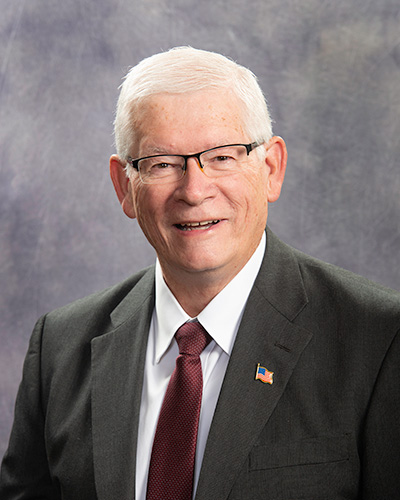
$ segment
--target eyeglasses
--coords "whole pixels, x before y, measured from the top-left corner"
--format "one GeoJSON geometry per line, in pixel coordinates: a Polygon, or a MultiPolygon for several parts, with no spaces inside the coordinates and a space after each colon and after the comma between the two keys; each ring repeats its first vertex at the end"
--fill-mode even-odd
{"type": "Polygon", "coordinates": [[[161,154],[135,159],[128,157],[128,161],[139,173],[142,182],[148,184],[158,184],[178,181],[184,176],[187,169],[187,162],[189,158],[196,158],[201,169],[207,176],[213,178],[223,176],[238,171],[243,163],[249,155],[251,151],[261,145],[261,142],[254,142],[249,144],[234,144],[221,146],[209,149],[196,154],[184,155],[169,155],[161,154]]]}

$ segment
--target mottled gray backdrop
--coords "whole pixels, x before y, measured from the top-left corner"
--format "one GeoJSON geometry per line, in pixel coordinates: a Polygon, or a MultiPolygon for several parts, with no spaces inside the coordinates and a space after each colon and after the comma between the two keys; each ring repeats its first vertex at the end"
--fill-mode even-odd
{"type": "Polygon", "coordinates": [[[127,69],[147,55],[182,44],[221,52],[254,70],[268,98],[275,121],[275,132],[286,139],[289,152],[289,164],[282,197],[270,210],[270,225],[281,238],[306,252],[400,290],[399,248],[400,184],[400,0],[115,0],[58,1],[48,0],[0,0],[0,184],[1,236],[0,261],[1,285],[0,320],[0,456],[5,449],[12,420],[14,400],[30,333],[37,317],[53,308],[114,283],[154,260],[154,255],[135,223],[123,216],[108,176],[108,156],[114,152],[112,132],[113,112],[121,79],[127,69]]]}

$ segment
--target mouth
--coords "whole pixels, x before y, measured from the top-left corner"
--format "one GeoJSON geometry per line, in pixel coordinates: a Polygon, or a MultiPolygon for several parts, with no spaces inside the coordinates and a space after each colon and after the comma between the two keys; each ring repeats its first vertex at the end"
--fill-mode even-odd
{"type": "Polygon", "coordinates": [[[218,218],[217,220],[213,220],[198,222],[190,222],[179,224],[175,224],[175,228],[176,227],[180,230],[184,231],[203,230],[208,229],[215,225],[219,223],[220,221],[218,218]]]}

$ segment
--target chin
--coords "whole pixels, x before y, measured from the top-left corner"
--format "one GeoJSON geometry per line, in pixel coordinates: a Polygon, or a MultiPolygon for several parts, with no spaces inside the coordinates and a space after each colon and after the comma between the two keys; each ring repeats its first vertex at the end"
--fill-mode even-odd
{"type": "Polygon", "coordinates": [[[212,270],[220,267],[222,263],[220,257],[217,259],[215,255],[211,256],[204,255],[200,248],[196,250],[191,252],[184,252],[180,254],[177,252],[170,260],[171,264],[174,260],[176,267],[188,271],[198,272],[212,270]]]}

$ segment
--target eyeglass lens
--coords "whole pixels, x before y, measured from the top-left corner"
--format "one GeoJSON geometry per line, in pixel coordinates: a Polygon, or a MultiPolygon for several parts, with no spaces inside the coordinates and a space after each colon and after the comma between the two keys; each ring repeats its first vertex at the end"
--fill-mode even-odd
{"type": "MultiPolygon", "coordinates": [[[[142,181],[150,183],[158,182],[173,181],[178,180],[184,176],[187,165],[187,160],[192,157],[191,155],[184,156],[176,155],[159,155],[139,160],[138,167],[142,181]]],[[[216,177],[220,175],[225,175],[231,171],[233,171],[247,158],[247,150],[245,145],[235,145],[233,146],[224,146],[207,151],[197,155],[193,155],[194,158],[198,158],[201,167],[208,177],[216,177]]]]}

